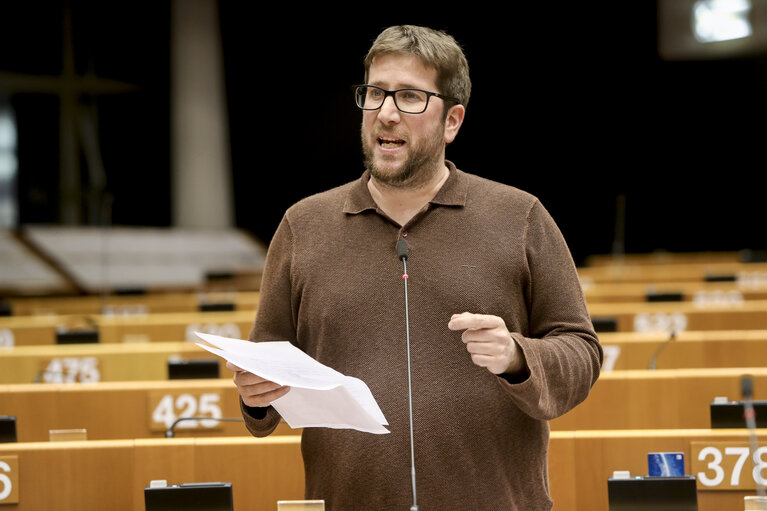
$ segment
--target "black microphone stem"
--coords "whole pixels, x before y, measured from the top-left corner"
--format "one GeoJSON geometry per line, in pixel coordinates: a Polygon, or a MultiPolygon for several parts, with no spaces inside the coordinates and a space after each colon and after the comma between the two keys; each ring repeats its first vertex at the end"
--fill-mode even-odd
{"type": "MultiPolygon", "coordinates": [[[[755,412],[752,401],[753,389],[753,382],[750,376],[744,376],[741,381],[741,385],[744,409],[744,417],[749,435],[749,439],[753,458],[759,447],[756,432],[757,427],[756,422],[755,412]]],[[[764,486],[757,481],[756,484],[757,495],[764,497],[766,494],[764,486]]],[[[752,458],[752,462],[756,465],[756,459],[752,458]]]]}

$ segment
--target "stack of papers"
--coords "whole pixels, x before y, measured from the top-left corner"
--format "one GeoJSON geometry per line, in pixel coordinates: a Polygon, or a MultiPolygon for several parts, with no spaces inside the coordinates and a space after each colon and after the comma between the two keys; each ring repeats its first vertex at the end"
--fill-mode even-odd
{"type": "Polygon", "coordinates": [[[345,375],[318,362],[289,342],[253,342],[196,332],[197,336],[212,346],[196,343],[202,348],[228,361],[244,370],[281,385],[292,387],[287,394],[271,403],[291,428],[322,427],[341,429],[349,429],[378,434],[390,433],[385,427],[388,423],[368,387],[362,380],[345,375]]]}

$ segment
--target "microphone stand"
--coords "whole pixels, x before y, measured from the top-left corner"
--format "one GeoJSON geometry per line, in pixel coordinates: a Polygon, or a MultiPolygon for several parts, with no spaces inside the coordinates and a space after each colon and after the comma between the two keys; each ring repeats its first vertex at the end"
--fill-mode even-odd
{"type": "Polygon", "coordinates": [[[205,417],[182,417],[175,420],[165,433],[165,438],[174,438],[175,436],[174,429],[177,424],[183,421],[192,420],[211,420],[225,422],[244,422],[244,418],[229,418],[225,417],[221,418],[205,417]]]}
{"type": "MultiPolygon", "coordinates": [[[[756,416],[752,401],[753,383],[750,376],[744,376],[741,381],[741,386],[744,408],[744,416],[747,428],[749,432],[749,438],[752,454],[752,463],[756,465],[756,461],[753,457],[756,453],[759,447],[756,432],[756,416]]],[[[756,481],[757,496],[763,497],[766,495],[764,486],[758,481],[756,481]]]]}
{"type": "Polygon", "coordinates": [[[408,294],[408,283],[407,264],[406,264],[408,248],[407,244],[404,240],[397,243],[397,250],[399,259],[403,262],[404,295],[405,305],[406,335],[407,357],[408,381],[409,413],[410,443],[411,459],[411,474],[413,497],[413,504],[410,508],[410,511],[420,511],[417,502],[416,477],[414,455],[413,415],[412,392],[411,366],[410,349],[409,317],[408,294]]]}
{"type": "Polygon", "coordinates": [[[671,330],[669,338],[662,342],[651,356],[649,367],[650,370],[656,370],[656,363],[657,359],[660,354],[667,346],[671,342],[676,338],[676,332],[671,330]]]}

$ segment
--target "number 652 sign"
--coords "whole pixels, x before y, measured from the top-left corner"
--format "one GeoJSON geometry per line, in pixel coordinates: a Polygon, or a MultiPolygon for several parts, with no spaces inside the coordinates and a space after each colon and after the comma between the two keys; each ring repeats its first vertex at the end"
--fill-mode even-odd
{"type": "Polygon", "coordinates": [[[696,476],[698,489],[719,490],[750,490],[756,488],[757,483],[762,486],[767,485],[767,446],[758,446],[754,451],[748,442],[692,442],[691,447],[691,463],[692,473],[696,476]]]}

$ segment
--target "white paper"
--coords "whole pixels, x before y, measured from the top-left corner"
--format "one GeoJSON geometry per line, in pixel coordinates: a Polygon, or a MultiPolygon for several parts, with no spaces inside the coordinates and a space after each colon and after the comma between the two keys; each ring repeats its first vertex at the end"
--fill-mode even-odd
{"type": "Polygon", "coordinates": [[[383,425],[389,425],[367,385],[360,379],[345,375],[315,360],[289,342],[254,342],[195,332],[198,337],[215,347],[197,343],[202,348],[234,364],[242,369],[279,384],[292,387],[287,394],[271,403],[291,428],[316,427],[326,427],[340,429],[350,429],[379,434],[390,433],[383,425]]]}

